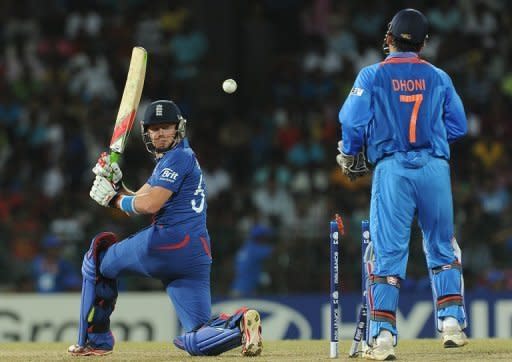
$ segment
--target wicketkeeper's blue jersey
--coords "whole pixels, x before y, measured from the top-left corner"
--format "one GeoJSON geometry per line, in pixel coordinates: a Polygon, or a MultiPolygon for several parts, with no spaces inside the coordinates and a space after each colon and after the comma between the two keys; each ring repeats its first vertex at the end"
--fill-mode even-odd
{"type": "Polygon", "coordinates": [[[343,153],[353,155],[362,150],[363,145],[367,147],[366,153],[369,162],[375,164],[384,157],[394,153],[422,149],[429,150],[433,156],[450,159],[449,144],[464,135],[467,127],[464,109],[460,98],[456,92],[449,76],[442,70],[419,58],[416,53],[409,52],[391,53],[383,62],[363,68],[358,75],[351,91],[340,111],[339,116],[343,134],[343,153]]]}

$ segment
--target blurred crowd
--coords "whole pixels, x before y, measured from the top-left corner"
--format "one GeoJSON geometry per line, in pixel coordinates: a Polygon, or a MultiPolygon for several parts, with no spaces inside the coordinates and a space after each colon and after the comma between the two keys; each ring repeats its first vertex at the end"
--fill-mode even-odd
{"type": "MultiPolygon", "coordinates": [[[[389,19],[402,7],[414,7],[425,12],[431,24],[430,38],[422,57],[449,72],[467,110],[469,136],[453,146],[452,171],[457,239],[462,248],[467,290],[512,290],[512,212],[511,208],[512,164],[510,108],[512,104],[512,4],[504,0],[415,1],[265,0],[113,1],[5,0],[0,3],[0,290],[43,292],[80,290],[80,261],[95,233],[108,230],[124,237],[152,221],[148,216],[129,218],[117,210],[100,208],[89,197],[93,166],[100,153],[108,147],[133,45],[144,46],[149,52],[148,68],[140,110],[150,101],[163,98],[175,100],[188,120],[188,135],[202,166],[208,187],[209,223],[214,258],[212,285],[214,295],[236,295],[326,292],[329,284],[329,221],[337,211],[343,215],[347,231],[342,241],[341,273],[344,291],[356,291],[360,282],[360,221],[368,217],[371,176],[351,183],[342,176],[335,161],[337,142],[341,136],[337,114],[360,68],[383,59],[381,44],[389,19]],[[240,88],[233,95],[222,94],[221,83],[224,78],[236,78],[240,88]],[[248,265],[255,275],[246,274],[248,265]]],[[[135,125],[121,166],[128,186],[135,189],[144,183],[154,166],[135,125]]],[[[419,229],[413,228],[407,280],[401,287],[413,291],[429,289],[419,229]]],[[[162,287],[144,279],[123,278],[124,290],[154,290],[162,287]]]]}

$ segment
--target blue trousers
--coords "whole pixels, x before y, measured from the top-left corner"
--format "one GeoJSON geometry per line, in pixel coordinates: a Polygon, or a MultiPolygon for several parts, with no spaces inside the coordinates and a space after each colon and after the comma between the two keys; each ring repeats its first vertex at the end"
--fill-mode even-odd
{"type": "MultiPolygon", "coordinates": [[[[416,214],[423,236],[423,245],[428,267],[430,271],[442,268],[443,272],[437,273],[431,278],[435,305],[445,306],[442,302],[442,296],[453,295],[463,296],[463,287],[462,276],[454,248],[453,208],[449,165],[446,160],[430,156],[426,151],[398,153],[379,161],[374,172],[370,212],[370,231],[375,257],[373,274],[377,277],[369,292],[369,306],[374,312],[371,327],[372,336],[376,336],[381,328],[388,329],[396,336],[397,332],[394,322],[398,299],[398,286],[391,277],[405,279],[409,252],[409,243],[412,222],[416,214]],[[455,265],[448,273],[443,270],[455,265]]],[[[462,305],[451,305],[441,310],[436,310],[438,320],[451,315],[456,318],[465,326],[465,314],[462,305]]]]}
{"type": "Polygon", "coordinates": [[[106,277],[113,279],[123,275],[139,275],[154,278],[161,280],[175,308],[178,317],[185,331],[191,331],[196,327],[205,323],[210,319],[211,311],[210,276],[211,264],[210,241],[208,234],[204,231],[193,232],[180,230],[175,228],[167,228],[156,225],[152,225],[113,245],[106,251],[100,266],[100,273],[106,277]]]}
{"type": "Polygon", "coordinates": [[[410,156],[413,160],[408,160],[407,156],[400,154],[387,158],[379,162],[375,170],[373,179],[370,216],[370,231],[376,256],[375,275],[396,275],[405,280],[411,227],[416,212],[419,225],[423,233],[424,247],[428,268],[432,269],[438,266],[452,263],[455,259],[454,251],[450,241],[454,235],[453,220],[453,209],[449,165],[446,160],[420,153],[416,157],[410,156]]]}

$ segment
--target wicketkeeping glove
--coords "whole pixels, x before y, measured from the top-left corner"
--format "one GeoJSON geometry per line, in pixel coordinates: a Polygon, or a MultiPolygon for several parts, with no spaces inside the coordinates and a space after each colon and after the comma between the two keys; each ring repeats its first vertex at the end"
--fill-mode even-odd
{"type": "Polygon", "coordinates": [[[109,206],[110,201],[116,196],[118,192],[116,190],[114,185],[106,178],[102,176],[96,176],[90,191],[90,197],[100,205],[105,207],[109,206]]]}
{"type": "Polygon", "coordinates": [[[96,164],[92,170],[95,175],[104,177],[106,178],[115,184],[118,184],[121,180],[123,175],[118,163],[116,162],[110,164],[110,156],[106,152],[102,152],[96,164]]]}
{"type": "Polygon", "coordinates": [[[360,152],[355,155],[348,155],[343,153],[342,148],[342,140],[338,144],[338,149],[339,153],[336,158],[337,162],[340,166],[343,173],[345,175],[352,181],[359,177],[362,177],[369,173],[370,171],[366,163],[365,155],[364,150],[360,152]]]}

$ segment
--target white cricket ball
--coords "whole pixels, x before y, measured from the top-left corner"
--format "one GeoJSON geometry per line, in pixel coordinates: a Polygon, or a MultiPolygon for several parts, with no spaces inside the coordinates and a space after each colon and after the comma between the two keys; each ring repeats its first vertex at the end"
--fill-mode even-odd
{"type": "Polygon", "coordinates": [[[227,79],[223,82],[222,86],[223,90],[227,93],[230,94],[236,91],[237,87],[237,84],[235,80],[231,79],[227,79]]]}

